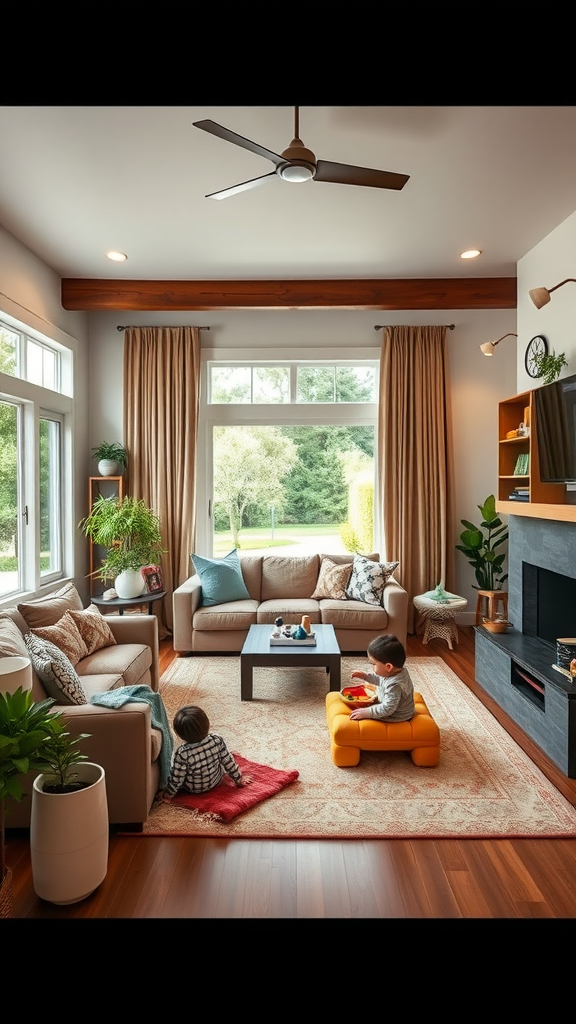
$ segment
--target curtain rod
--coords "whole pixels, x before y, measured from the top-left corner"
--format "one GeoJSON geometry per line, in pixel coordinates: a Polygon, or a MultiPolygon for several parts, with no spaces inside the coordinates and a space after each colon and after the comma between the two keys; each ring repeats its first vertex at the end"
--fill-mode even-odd
{"type": "MultiPolygon", "coordinates": [[[[128,325],[117,325],[117,331],[121,332],[122,331],[126,330],[128,325]]],[[[201,331],[210,331],[210,326],[200,326],[198,329],[201,331]]],[[[152,325],[156,327],[162,325],[152,325]]],[[[139,325],[137,326],[141,326],[143,325],[139,325]]]]}
{"type": "MultiPolygon", "coordinates": [[[[388,326],[401,326],[399,325],[375,325],[374,328],[375,331],[381,330],[388,326]]],[[[438,325],[443,326],[451,330],[455,329],[455,324],[451,324],[447,325],[438,325]]],[[[421,325],[410,325],[413,326],[423,326],[421,325]]],[[[430,326],[436,326],[435,324],[430,326]]]]}

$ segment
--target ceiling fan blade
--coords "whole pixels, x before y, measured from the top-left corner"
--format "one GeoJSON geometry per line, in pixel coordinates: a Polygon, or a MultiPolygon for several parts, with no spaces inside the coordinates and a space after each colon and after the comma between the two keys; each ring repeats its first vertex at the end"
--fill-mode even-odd
{"type": "Polygon", "coordinates": [[[272,161],[276,166],[285,162],[283,157],[251,141],[211,120],[202,120],[197,122],[193,122],[193,126],[197,127],[214,135],[224,140],[239,146],[248,151],[272,161]]]}
{"type": "Polygon", "coordinates": [[[266,181],[276,177],[276,172],[273,171],[261,176],[244,182],[223,190],[218,191],[207,195],[206,198],[210,198],[220,200],[244,191],[249,190],[258,186],[266,181]]]}
{"type": "Polygon", "coordinates": [[[318,160],[314,180],[320,181],[365,186],[396,190],[401,190],[409,179],[409,175],[392,172],[360,167],[328,161],[318,160]]]}

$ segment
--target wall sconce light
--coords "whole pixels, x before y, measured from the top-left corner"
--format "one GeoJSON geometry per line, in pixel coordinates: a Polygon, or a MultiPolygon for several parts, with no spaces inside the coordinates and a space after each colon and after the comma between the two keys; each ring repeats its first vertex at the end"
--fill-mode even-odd
{"type": "Polygon", "coordinates": [[[543,287],[536,288],[529,291],[529,295],[536,308],[539,309],[550,301],[551,293],[557,289],[570,281],[576,283],[576,279],[565,279],[551,289],[547,289],[543,287]]]}
{"type": "Polygon", "coordinates": [[[480,348],[484,355],[489,356],[493,356],[495,347],[506,337],[510,336],[519,337],[514,333],[510,332],[494,341],[490,341],[482,344],[480,348]]]}

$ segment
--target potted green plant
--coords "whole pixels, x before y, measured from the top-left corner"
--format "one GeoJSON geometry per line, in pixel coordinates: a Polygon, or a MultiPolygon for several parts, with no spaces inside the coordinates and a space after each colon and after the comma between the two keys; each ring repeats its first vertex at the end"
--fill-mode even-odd
{"type": "Polygon", "coordinates": [[[142,593],[144,586],[141,568],[150,563],[158,563],[165,550],[162,545],[161,526],[159,516],[141,500],[128,496],[122,498],[98,496],[89,515],[80,522],[79,526],[91,541],[107,550],[106,557],[95,574],[103,581],[114,580],[114,586],[120,598],[134,598],[142,593]]]}
{"type": "Polygon", "coordinates": [[[460,535],[461,543],[456,545],[456,549],[462,552],[468,559],[470,565],[474,568],[477,584],[471,586],[479,590],[501,590],[503,584],[508,578],[508,574],[502,574],[503,565],[507,552],[496,552],[508,540],[508,530],[497,515],[494,495],[490,495],[479,508],[483,521],[477,526],[464,518],[460,521],[466,528],[460,535]]]}
{"type": "Polygon", "coordinates": [[[48,741],[55,717],[58,713],[50,711],[55,702],[51,697],[39,702],[34,702],[31,690],[23,691],[21,687],[14,693],[0,693],[0,917],[11,915],[11,876],[6,866],[5,828],[6,824],[7,799],[19,801],[24,797],[21,775],[34,770],[42,771],[46,764],[41,755],[48,741]],[[7,912],[2,909],[6,904],[7,912]]]}
{"type": "Polygon", "coordinates": [[[558,378],[563,367],[568,365],[564,352],[557,355],[553,352],[539,354],[534,357],[534,364],[535,376],[539,379],[541,378],[543,384],[553,383],[558,378]]]}
{"type": "Polygon", "coordinates": [[[56,904],[67,904],[80,901],[90,894],[103,880],[107,872],[109,824],[104,768],[90,761],[77,745],[89,734],[70,735],[59,715],[50,715],[46,727],[47,737],[37,758],[42,771],[33,782],[30,833],[31,864],[34,889],[39,897],[56,904]]]}
{"type": "Polygon", "coordinates": [[[92,456],[98,463],[98,469],[101,476],[113,476],[118,475],[118,470],[121,465],[123,469],[127,468],[128,454],[125,448],[121,444],[116,442],[111,443],[103,442],[92,449],[92,456]]]}

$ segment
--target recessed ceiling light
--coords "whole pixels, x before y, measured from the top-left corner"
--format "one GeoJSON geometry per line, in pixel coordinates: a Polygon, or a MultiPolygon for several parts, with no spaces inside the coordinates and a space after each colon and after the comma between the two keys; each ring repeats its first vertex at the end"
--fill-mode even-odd
{"type": "Polygon", "coordinates": [[[472,259],[480,256],[482,251],[478,249],[470,249],[460,253],[460,258],[465,259],[472,259]]]}
{"type": "Polygon", "coordinates": [[[119,262],[127,261],[127,255],[121,252],[117,251],[110,251],[106,253],[106,257],[111,260],[119,262]]]}

